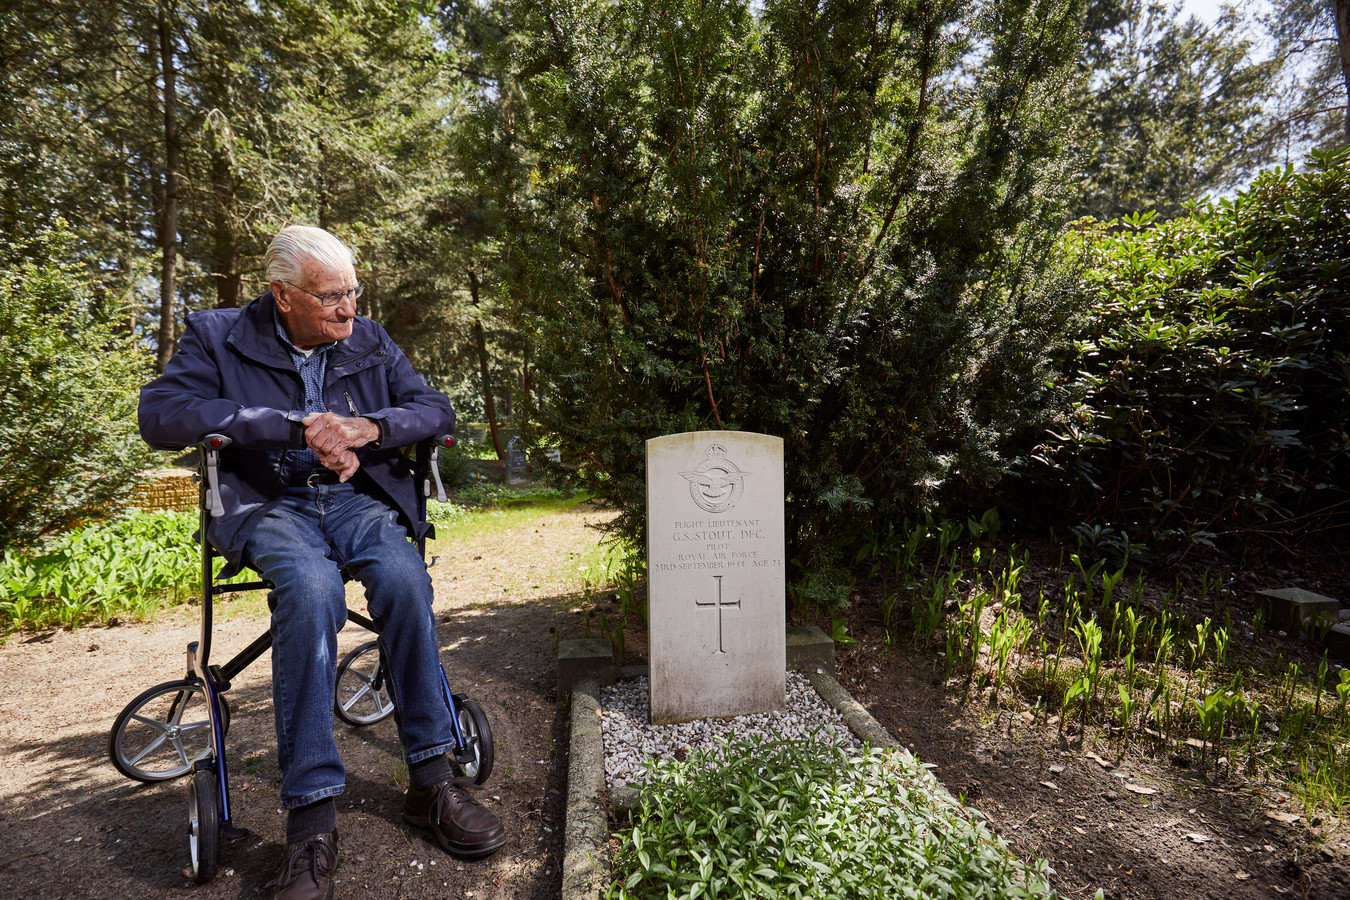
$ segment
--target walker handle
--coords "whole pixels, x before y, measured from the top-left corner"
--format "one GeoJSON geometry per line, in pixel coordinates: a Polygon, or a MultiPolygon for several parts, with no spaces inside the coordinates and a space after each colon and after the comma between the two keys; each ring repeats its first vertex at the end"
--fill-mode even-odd
{"type": "Polygon", "coordinates": [[[430,474],[435,486],[435,495],[432,494],[432,481],[424,482],[423,489],[424,496],[429,497],[434,496],[438,502],[445,503],[448,499],[439,471],[439,454],[442,447],[448,448],[454,445],[455,439],[452,434],[446,433],[436,437],[432,443],[429,456],[430,474]]]}
{"type": "Polygon", "coordinates": [[[218,475],[219,451],[232,443],[232,439],[225,435],[213,433],[205,436],[201,443],[207,479],[207,498],[210,515],[214,518],[223,516],[225,511],[221,500],[218,475]]]}

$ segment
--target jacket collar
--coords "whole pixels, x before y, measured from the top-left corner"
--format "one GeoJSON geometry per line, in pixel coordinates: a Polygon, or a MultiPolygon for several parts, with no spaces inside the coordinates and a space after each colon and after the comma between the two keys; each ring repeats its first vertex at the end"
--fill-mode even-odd
{"type": "MultiPolygon", "coordinates": [[[[275,301],[270,289],[245,307],[227,335],[226,342],[254,361],[274,367],[294,371],[294,365],[288,352],[278,336],[274,322],[275,301]]],[[[328,363],[330,367],[366,354],[376,349],[378,342],[373,329],[366,327],[367,320],[358,316],[354,323],[353,332],[348,338],[337,342],[329,351],[328,363]]]]}

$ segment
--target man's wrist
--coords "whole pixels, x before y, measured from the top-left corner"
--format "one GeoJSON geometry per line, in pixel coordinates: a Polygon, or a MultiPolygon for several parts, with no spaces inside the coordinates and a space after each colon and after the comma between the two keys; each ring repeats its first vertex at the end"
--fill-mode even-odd
{"type": "Polygon", "coordinates": [[[383,429],[378,421],[367,417],[360,417],[369,425],[368,432],[371,436],[368,441],[370,445],[378,448],[383,440],[383,429]]]}

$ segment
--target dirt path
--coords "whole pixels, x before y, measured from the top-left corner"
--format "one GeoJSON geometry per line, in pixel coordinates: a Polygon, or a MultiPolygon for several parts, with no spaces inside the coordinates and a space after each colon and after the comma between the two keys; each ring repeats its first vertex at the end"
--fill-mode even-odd
{"type": "MultiPolygon", "coordinates": [[[[348,771],[348,791],[338,801],[341,852],[339,896],[371,898],[471,897],[476,899],[557,897],[560,888],[561,818],[566,766],[564,724],[555,687],[555,639],[579,634],[581,617],[569,611],[577,581],[574,557],[598,539],[590,525],[607,514],[586,508],[536,519],[509,532],[462,543],[438,542],[429,552],[440,557],[433,570],[443,659],[452,687],[480,701],[495,733],[496,770],[480,796],[501,814],[511,836],[507,847],[485,862],[460,863],[399,822],[405,775],[392,718],[360,731],[340,724],[335,729],[348,771]]],[[[0,800],[0,898],[176,898],[191,885],[186,873],[186,780],[147,786],[124,778],[107,762],[107,735],[116,714],[132,697],[158,682],[183,677],[185,645],[198,634],[196,609],[164,612],[154,623],[10,637],[0,653],[0,800]]],[[[220,876],[191,893],[198,898],[266,898],[283,850],[285,816],[280,810],[270,694],[270,657],[265,655],[236,679],[228,695],[234,713],[228,740],[235,822],[251,830],[249,838],[224,846],[220,876]]],[[[268,627],[260,594],[223,606],[216,627],[213,661],[222,662],[268,627]]],[[[369,638],[368,633],[351,624],[340,634],[340,652],[369,638]]]]}

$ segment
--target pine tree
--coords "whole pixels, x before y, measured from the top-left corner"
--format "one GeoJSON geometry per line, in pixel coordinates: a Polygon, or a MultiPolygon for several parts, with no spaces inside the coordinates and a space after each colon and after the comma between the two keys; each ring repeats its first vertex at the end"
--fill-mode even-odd
{"type": "Polygon", "coordinates": [[[110,0],[95,5],[74,0],[16,0],[0,28],[6,50],[0,54],[0,145],[5,182],[0,189],[0,234],[20,234],[63,217],[80,236],[89,267],[117,295],[130,286],[149,295],[145,279],[159,281],[131,327],[154,335],[161,364],[172,351],[177,321],[186,309],[238,305],[258,293],[262,252],[275,229],[294,220],[329,226],[358,247],[369,286],[362,312],[379,315],[401,273],[393,238],[407,229],[437,171],[430,154],[438,148],[449,74],[424,2],[258,0],[250,5],[214,0],[110,0]]]}
{"type": "Polygon", "coordinates": [[[1291,87],[1292,101],[1281,113],[1288,145],[1297,148],[1307,145],[1329,149],[1350,143],[1350,0],[1279,0],[1265,22],[1283,58],[1289,60],[1294,71],[1291,87]]]}
{"type": "Polygon", "coordinates": [[[1250,20],[1230,7],[1211,26],[1157,0],[1088,0],[1085,18],[1085,81],[1080,102],[1082,113],[1076,141],[1082,161],[1084,182],[1075,212],[1105,220],[1150,209],[1166,220],[1183,213],[1186,203],[1240,184],[1276,156],[1279,137],[1269,126],[1263,105],[1276,90],[1281,59],[1258,60],[1250,20]]]}

